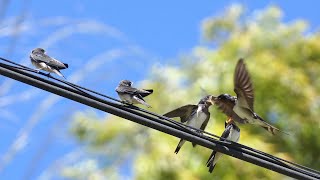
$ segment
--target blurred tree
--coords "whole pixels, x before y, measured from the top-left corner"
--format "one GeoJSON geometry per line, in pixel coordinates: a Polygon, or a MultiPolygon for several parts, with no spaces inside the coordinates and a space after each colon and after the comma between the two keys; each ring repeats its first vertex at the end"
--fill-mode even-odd
{"type": "MultiPolygon", "coordinates": [[[[290,133],[290,136],[280,134],[273,136],[261,128],[250,125],[240,125],[241,131],[240,143],[318,170],[320,166],[320,139],[319,135],[320,125],[318,117],[320,116],[320,34],[307,31],[307,23],[299,20],[288,23],[282,22],[282,13],[279,8],[272,6],[247,16],[242,6],[232,5],[222,15],[208,18],[203,21],[202,28],[204,43],[196,47],[189,53],[179,58],[181,63],[175,65],[155,65],[152,71],[152,78],[141,83],[142,87],[152,87],[156,91],[146,100],[153,106],[151,110],[161,114],[184,104],[197,103],[199,99],[207,93],[217,95],[221,93],[228,93],[233,94],[233,73],[236,62],[240,57],[244,57],[253,80],[255,91],[255,110],[269,122],[290,133]]],[[[68,177],[76,177],[82,172],[82,177],[96,177],[97,173],[101,176],[119,178],[128,175],[137,179],[199,179],[289,179],[282,175],[227,156],[222,157],[212,174],[208,173],[205,164],[211,151],[199,146],[193,149],[189,142],[182,148],[177,156],[173,153],[179,139],[125,120],[110,115],[98,122],[98,118],[83,113],[76,116],[71,126],[71,131],[88,150],[94,158],[97,168],[93,171],[84,175],[83,166],[74,166],[65,168],[62,174],[68,177]],[[126,173],[120,169],[125,169],[126,173]]],[[[224,129],[225,116],[213,107],[211,111],[211,121],[208,126],[207,131],[220,135],[224,129]]]]}

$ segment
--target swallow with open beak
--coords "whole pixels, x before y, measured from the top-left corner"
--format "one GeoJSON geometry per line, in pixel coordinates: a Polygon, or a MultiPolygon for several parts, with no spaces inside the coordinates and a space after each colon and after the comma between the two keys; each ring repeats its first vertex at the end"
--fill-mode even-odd
{"type": "Polygon", "coordinates": [[[148,107],[148,108],[152,107],[148,104],[147,104],[143,98],[153,93],[153,90],[151,89],[145,90],[147,89],[139,89],[132,87],[132,82],[128,80],[122,80],[117,87],[116,90],[121,100],[126,103],[131,104],[142,104],[148,107]]]}
{"type": "Polygon", "coordinates": [[[61,72],[60,71],[60,70],[69,68],[68,67],[68,64],[64,63],[61,62],[47,55],[45,50],[41,48],[36,48],[31,52],[30,57],[31,63],[36,67],[38,71],[42,70],[46,71],[50,73],[54,73],[60,76],[65,78],[61,72]]]}
{"type": "MultiPolygon", "coordinates": [[[[182,123],[185,123],[189,126],[203,130],[205,129],[207,125],[210,118],[210,114],[208,109],[212,104],[210,100],[209,102],[209,96],[205,96],[205,97],[201,99],[197,105],[191,105],[191,104],[180,107],[169,112],[163,115],[164,116],[171,118],[176,117],[180,117],[182,123]]],[[[185,142],[185,140],[181,139],[178,144],[175,150],[176,155],[177,154],[182,146],[185,142]]],[[[194,143],[192,143],[193,147],[197,145],[194,143]]]]}
{"type": "MultiPolygon", "coordinates": [[[[232,119],[228,119],[225,123],[225,129],[221,136],[220,141],[224,141],[227,140],[235,142],[238,142],[240,135],[240,130],[238,126],[236,125],[232,119]]],[[[209,158],[207,162],[207,167],[209,167],[209,171],[211,174],[215,167],[217,162],[223,154],[224,153],[216,152],[218,151],[213,151],[209,158]]]]}
{"type": "Polygon", "coordinates": [[[258,125],[262,127],[274,135],[276,130],[282,132],[277,128],[273,126],[268,123],[257,114],[254,111],[254,92],[252,83],[250,77],[243,59],[240,59],[237,64],[234,75],[234,90],[237,96],[236,97],[226,94],[219,95],[218,97],[211,96],[210,98],[211,102],[218,106],[218,108],[222,110],[226,115],[230,117],[237,122],[244,124],[246,123],[258,125]]]}

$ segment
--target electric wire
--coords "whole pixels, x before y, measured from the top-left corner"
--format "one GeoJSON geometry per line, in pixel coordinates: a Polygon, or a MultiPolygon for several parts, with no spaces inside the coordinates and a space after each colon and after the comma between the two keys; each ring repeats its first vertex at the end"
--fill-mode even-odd
{"type": "Polygon", "coordinates": [[[317,171],[307,167],[302,166],[298,164],[279,158],[273,156],[263,152],[237,143],[225,141],[221,141],[213,138],[221,138],[213,134],[202,131],[198,133],[193,130],[200,130],[196,129],[191,130],[192,128],[186,125],[168,118],[146,110],[130,105],[122,105],[120,101],[111,97],[96,92],[71,83],[64,80],[58,79],[53,77],[49,75],[27,67],[13,62],[9,60],[0,57],[0,59],[6,62],[16,65],[17,66],[13,66],[6,64],[1,63],[0,66],[15,71],[15,72],[30,76],[30,74],[23,71],[27,71],[39,74],[55,80],[65,84],[73,88],[67,88],[67,87],[39,77],[32,75],[33,79],[41,80],[44,82],[74,93],[79,94],[87,98],[91,98],[101,103],[107,104],[122,110],[133,114],[146,119],[150,119],[165,126],[179,130],[192,135],[195,137],[201,138],[220,145],[240,151],[254,157],[257,157],[261,159],[278,165],[309,176],[320,179],[320,173],[317,171]],[[100,98],[98,98],[89,93],[85,92],[86,91],[104,97],[117,102],[118,103],[112,103],[100,98]],[[211,137],[202,135],[201,133],[203,133],[214,137],[211,137]],[[297,167],[292,167],[291,165],[295,166],[297,167]],[[285,164],[287,163],[292,165],[285,164]]]}

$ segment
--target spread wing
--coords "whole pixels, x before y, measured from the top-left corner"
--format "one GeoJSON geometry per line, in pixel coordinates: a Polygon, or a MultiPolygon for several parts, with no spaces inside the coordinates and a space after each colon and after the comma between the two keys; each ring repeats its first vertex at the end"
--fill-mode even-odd
{"type": "Polygon", "coordinates": [[[38,62],[43,62],[50,66],[55,67],[58,69],[64,69],[68,68],[68,65],[61,62],[53,58],[52,58],[45,54],[39,53],[31,53],[30,57],[34,60],[38,62]]]}
{"type": "Polygon", "coordinates": [[[244,59],[240,59],[237,64],[235,71],[234,78],[234,90],[237,95],[239,105],[243,106],[241,107],[246,107],[251,110],[254,111],[253,107],[254,101],[254,93],[253,86],[251,81],[250,76],[246,68],[246,66],[243,60],[244,59]]]}
{"type": "Polygon", "coordinates": [[[198,106],[196,105],[186,105],[181,107],[180,107],[169,112],[163,115],[164,116],[171,118],[176,117],[180,117],[181,121],[182,123],[183,121],[183,123],[187,121],[191,114],[197,110],[198,106]]]}

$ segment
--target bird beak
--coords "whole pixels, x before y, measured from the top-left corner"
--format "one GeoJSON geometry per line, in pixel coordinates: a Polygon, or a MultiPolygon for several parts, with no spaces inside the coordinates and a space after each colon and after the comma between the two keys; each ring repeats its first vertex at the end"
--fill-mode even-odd
{"type": "Polygon", "coordinates": [[[207,101],[209,103],[213,105],[215,104],[215,101],[216,97],[212,95],[210,95],[207,101]]]}

